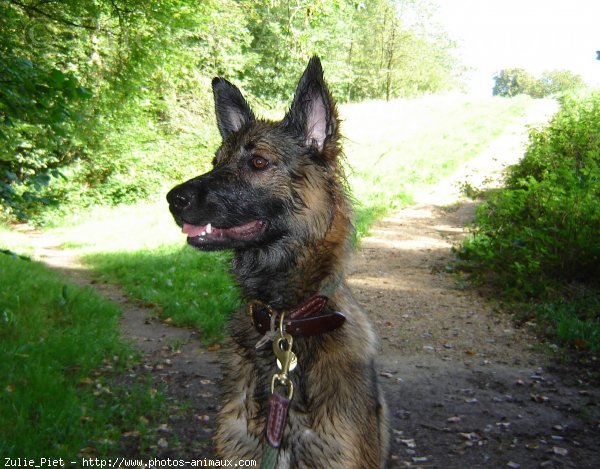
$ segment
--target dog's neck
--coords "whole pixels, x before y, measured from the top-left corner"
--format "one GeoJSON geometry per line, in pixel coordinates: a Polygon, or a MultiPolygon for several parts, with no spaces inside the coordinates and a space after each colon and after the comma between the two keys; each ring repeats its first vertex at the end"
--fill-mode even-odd
{"type": "Polygon", "coordinates": [[[232,265],[232,270],[242,290],[242,295],[246,300],[258,299],[278,309],[290,309],[301,303],[314,294],[319,293],[330,296],[343,278],[347,260],[351,249],[348,235],[351,231],[349,218],[339,211],[324,239],[315,240],[309,243],[301,244],[285,238],[277,241],[282,244],[276,248],[258,248],[236,252],[232,265]]]}

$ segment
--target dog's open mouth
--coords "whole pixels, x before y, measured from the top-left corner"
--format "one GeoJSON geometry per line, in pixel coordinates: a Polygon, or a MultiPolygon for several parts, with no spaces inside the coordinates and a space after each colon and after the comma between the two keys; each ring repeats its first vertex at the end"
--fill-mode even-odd
{"type": "Polygon", "coordinates": [[[221,228],[213,226],[210,222],[206,225],[198,226],[184,223],[182,227],[182,232],[188,235],[188,243],[196,246],[200,246],[206,243],[217,243],[221,242],[225,243],[229,241],[251,241],[258,237],[264,230],[265,222],[261,220],[254,220],[244,224],[228,228],[221,228]]]}

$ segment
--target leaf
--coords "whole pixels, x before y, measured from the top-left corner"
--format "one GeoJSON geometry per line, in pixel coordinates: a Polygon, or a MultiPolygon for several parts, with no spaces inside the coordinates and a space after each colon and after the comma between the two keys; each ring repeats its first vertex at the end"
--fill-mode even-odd
{"type": "Polygon", "coordinates": [[[584,339],[579,338],[573,340],[573,346],[578,349],[580,350],[584,350],[588,348],[588,342],[584,339]]]}
{"type": "Polygon", "coordinates": [[[416,443],[414,439],[400,439],[400,442],[409,448],[413,449],[417,447],[416,443]]]}
{"type": "Polygon", "coordinates": [[[62,88],[65,82],[65,78],[66,78],[64,73],[57,69],[53,69],[50,73],[49,77],[50,81],[54,86],[58,88],[62,88]]]}
{"type": "Polygon", "coordinates": [[[565,456],[568,454],[568,450],[565,448],[554,446],[552,449],[553,453],[560,456],[565,456]]]}
{"type": "Polygon", "coordinates": [[[168,441],[164,438],[160,438],[157,443],[157,446],[162,449],[165,449],[169,447],[168,441]]]}
{"type": "Polygon", "coordinates": [[[89,99],[93,96],[93,92],[89,89],[85,87],[81,86],[80,86],[76,88],[76,89],[78,97],[82,98],[83,99],[89,99]]]}
{"type": "Polygon", "coordinates": [[[96,454],[97,452],[96,448],[88,446],[81,449],[77,455],[80,459],[81,458],[89,457],[96,454]]]}
{"type": "Polygon", "coordinates": [[[538,403],[544,403],[550,400],[549,399],[547,396],[540,394],[532,394],[534,393],[530,394],[531,400],[538,403]]]}
{"type": "Polygon", "coordinates": [[[172,431],[168,425],[169,424],[163,423],[158,426],[157,431],[163,433],[171,433],[172,431]]]}
{"type": "Polygon", "coordinates": [[[17,176],[14,172],[7,170],[5,170],[5,174],[8,179],[12,181],[18,181],[18,177],[17,176]]]}

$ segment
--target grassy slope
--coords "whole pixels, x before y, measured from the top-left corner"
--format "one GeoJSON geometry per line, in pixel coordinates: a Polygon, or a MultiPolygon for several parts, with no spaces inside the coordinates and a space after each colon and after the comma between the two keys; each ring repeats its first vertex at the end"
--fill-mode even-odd
{"type": "Polygon", "coordinates": [[[357,201],[357,229],[359,237],[364,236],[373,222],[380,217],[411,202],[413,194],[419,189],[433,184],[457,170],[464,163],[481,152],[492,139],[499,136],[509,124],[526,111],[532,99],[522,96],[513,99],[493,98],[468,99],[463,96],[433,96],[411,100],[401,100],[388,103],[374,102],[351,105],[342,108],[343,130],[347,138],[345,150],[350,168],[349,182],[357,201]]]}

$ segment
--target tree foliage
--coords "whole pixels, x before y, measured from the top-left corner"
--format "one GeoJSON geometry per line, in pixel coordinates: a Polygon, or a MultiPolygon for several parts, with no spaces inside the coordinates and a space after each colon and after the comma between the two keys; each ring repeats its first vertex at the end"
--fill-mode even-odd
{"type": "Polygon", "coordinates": [[[0,198],[5,216],[23,218],[35,212],[42,204],[69,201],[79,204],[128,202],[156,191],[165,178],[179,178],[211,145],[212,100],[209,79],[218,74],[240,83],[252,101],[259,103],[286,100],[307,58],[316,53],[323,58],[331,88],[339,101],[398,97],[442,90],[454,85],[456,65],[447,51],[451,44],[442,32],[426,26],[432,8],[423,0],[374,0],[366,3],[356,0],[204,0],[198,3],[187,0],[146,1],[140,0],[116,0],[41,2],[34,0],[1,0],[0,5],[0,198]],[[165,151],[182,156],[176,165],[164,160],[165,151]]]}
{"type": "Polygon", "coordinates": [[[498,96],[509,97],[515,96],[521,94],[525,94],[535,98],[541,98],[584,88],[586,85],[582,77],[570,71],[564,70],[556,70],[544,72],[539,79],[523,69],[517,68],[505,69],[496,74],[494,78],[495,82],[493,90],[493,94],[498,96]]]}

